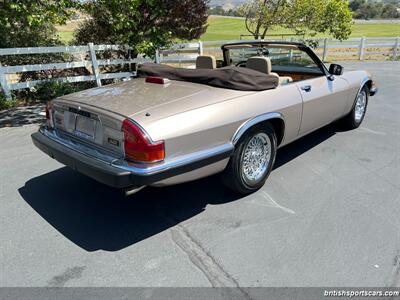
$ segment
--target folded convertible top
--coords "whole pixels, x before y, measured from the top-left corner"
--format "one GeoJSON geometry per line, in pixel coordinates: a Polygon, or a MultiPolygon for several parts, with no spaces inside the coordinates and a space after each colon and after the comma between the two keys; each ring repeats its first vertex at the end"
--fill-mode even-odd
{"type": "Polygon", "coordinates": [[[222,88],[246,91],[261,91],[275,88],[279,85],[279,80],[277,76],[266,74],[250,69],[239,67],[231,66],[215,69],[191,69],[177,68],[165,65],[150,63],[146,63],[138,66],[137,73],[138,77],[156,76],[170,79],[171,80],[184,81],[208,85],[222,88]]]}

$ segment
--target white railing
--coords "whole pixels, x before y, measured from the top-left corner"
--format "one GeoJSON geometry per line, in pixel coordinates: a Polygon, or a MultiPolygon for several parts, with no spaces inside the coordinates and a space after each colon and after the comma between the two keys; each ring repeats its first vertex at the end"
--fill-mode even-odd
{"type": "Polygon", "coordinates": [[[194,63],[198,55],[203,55],[203,44],[202,40],[197,42],[187,43],[182,43],[176,44],[168,49],[156,50],[156,63],[194,63]]]}
{"type": "MultiPolygon", "coordinates": [[[[363,60],[369,55],[386,55],[394,58],[400,55],[400,37],[395,38],[354,38],[343,41],[328,38],[320,39],[313,39],[319,44],[314,50],[319,57],[325,62],[330,56],[336,59],[349,56],[353,59],[363,60]]],[[[172,48],[167,50],[157,51],[156,60],[159,63],[174,63],[180,65],[194,63],[198,54],[211,54],[217,56],[217,58],[222,59],[221,46],[224,44],[242,42],[249,42],[255,40],[223,40],[221,41],[212,41],[196,42],[176,45],[172,48]]],[[[384,57],[378,56],[373,59],[380,59],[384,57]]],[[[289,39],[285,41],[296,41],[296,39],[289,39]]]]}
{"type": "Polygon", "coordinates": [[[57,70],[79,68],[84,67],[91,71],[91,75],[62,77],[51,79],[53,80],[69,82],[96,81],[96,86],[102,86],[101,80],[108,79],[124,78],[134,76],[136,72],[126,72],[104,73],[100,73],[100,66],[117,65],[123,65],[135,63],[141,63],[149,60],[140,55],[136,58],[122,59],[113,59],[101,60],[97,58],[96,52],[103,51],[115,51],[119,50],[128,51],[131,47],[118,45],[94,45],[90,43],[86,46],[71,46],[49,47],[6,48],[0,49],[0,56],[13,55],[50,54],[58,53],[79,54],[89,54],[90,61],[85,59],[86,55],[81,56],[80,61],[76,61],[60,63],[53,63],[11,66],[2,66],[0,63],[0,86],[8,99],[11,95],[11,91],[16,90],[33,87],[38,84],[49,80],[50,79],[35,80],[20,82],[9,82],[9,75],[12,74],[36,71],[57,70]]]}
{"type": "MultiPolygon", "coordinates": [[[[56,69],[58,70],[85,67],[92,71],[92,75],[74,76],[51,79],[54,80],[71,82],[90,81],[95,81],[98,87],[102,85],[101,80],[106,79],[124,78],[128,77],[135,76],[135,72],[101,73],[99,67],[110,65],[123,65],[127,64],[147,62],[151,60],[140,55],[134,59],[115,59],[105,60],[97,59],[96,52],[100,51],[121,50],[129,50],[129,46],[113,45],[94,45],[91,43],[86,46],[39,47],[35,48],[10,48],[0,49],[0,56],[9,55],[39,54],[58,53],[84,53],[89,54],[90,60],[86,60],[83,58],[79,61],[56,63],[10,66],[0,66],[0,84],[7,97],[10,97],[12,90],[17,90],[32,87],[48,79],[12,83],[8,82],[8,75],[12,74],[35,71],[50,70],[56,69]]],[[[318,39],[318,46],[315,50],[316,54],[325,62],[329,56],[336,57],[352,56],[357,59],[362,60],[369,55],[387,55],[396,58],[400,53],[400,37],[395,38],[354,38],[342,41],[327,38],[323,39],[318,39]]],[[[240,42],[244,42],[247,40],[226,40],[222,41],[214,41],[183,43],[174,45],[168,49],[157,50],[155,54],[155,63],[190,64],[195,62],[197,56],[204,53],[222,56],[221,45],[229,43],[240,42]]],[[[296,41],[292,39],[289,41],[296,41]]]]}

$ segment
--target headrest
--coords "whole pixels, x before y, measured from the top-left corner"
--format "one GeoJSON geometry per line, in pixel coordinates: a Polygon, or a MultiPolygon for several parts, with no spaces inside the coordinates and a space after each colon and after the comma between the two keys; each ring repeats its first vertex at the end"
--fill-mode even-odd
{"type": "Polygon", "coordinates": [[[272,69],[271,61],[269,58],[265,57],[252,57],[248,59],[246,63],[246,67],[266,74],[270,74],[272,69]]]}
{"type": "Polygon", "coordinates": [[[200,55],[202,56],[198,56],[196,60],[196,69],[215,69],[216,67],[216,60],[214,56],[208,55],[200,55]]]}

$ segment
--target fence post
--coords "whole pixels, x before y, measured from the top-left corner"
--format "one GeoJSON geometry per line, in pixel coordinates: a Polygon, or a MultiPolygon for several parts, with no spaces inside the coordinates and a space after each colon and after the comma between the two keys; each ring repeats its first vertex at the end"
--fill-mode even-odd
{"type": "Polygon", "coordinates": [[[395,45],[393,51],[393,59],[395,60],[397,58],[399,46],[400,46],[400,37],[397,37],[396,40],[395,45]]]}
{"type": "Polygon", "coordinates": [[[8,84],[6,76],[6,72],[5,74],[4,69],[1,64],[0,62],[0,86],[2,90],[5,95],[7,100],[11,100],[11,93],[8,84]]]}
{"type": "MultiPolygon", "coordinates": [[[[127,53],[127,59],[130,61],[132,60],[132,52],[129,46],[130,45],[125,44],[124,47],[126,49],[127,53]]],[[[128,66],[129,70],[129,72],[132,72],[132,64],[133,63],[129,62],[128,66]]]]}
{"type": "Polygon", "coordinates": [[[93,43],[89,43],[88,45],[91,59],[92,64],[92,68],[95,78],[97,86],[100,87],[102,86],[99,74],[99,67],[95,52],[93,43]]]}
{"type": "Polygon", "coordinates": [[[325,62],[328,54],[328,38],[326,38],[324,39],[323,52],[322,61],[325,62]]]}
{"type": "Polygon", "coordinates": [[[159,49],[156,49],[155,54],[155,62],[158,64],[160,64],[160,56],[159,49]]]}
{"type": "Polygon", "coordinates": [[[199,40],[199,55],[203,55],[203,44],[201,40],[199,40]]]}
{"type": "Polygon", "coordinates": [[[359,60],[363,60],[364,56],[364,51],[365,41],[365,37],[362,37],[360,41],[359,52],[359,60]]]}
{"type": "MultiPolygon", "coordinates": [[[[289,51],[289,59],[291,63],[293,59],[293,51],[291,48],[289,51]]],[[[292,38],[290,38],[290,42],[293,42],[295,40],[292,38]]]]}

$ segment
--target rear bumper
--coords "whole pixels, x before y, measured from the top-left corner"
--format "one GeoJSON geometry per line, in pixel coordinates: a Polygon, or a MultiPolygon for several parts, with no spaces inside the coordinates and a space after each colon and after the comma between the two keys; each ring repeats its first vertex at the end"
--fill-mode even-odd
{"type": "Polygon", "coordinates": [[[104,161],[98,158],[90,156],[60,143],[56,140],[45,134],[45,130],[30,135],[35,146],[48,155],[63,164],[77,171],[102,183],[115,188],[123,188],[145,186],[162,180],[171,177],[191,171],[222,160],[230,156],[233,152],[233,146],[230,144],[226,145],[206,151],[195,153],[182,159],[150,165],[131,165],[123,160],[117,160],[110,162],[104,161]]]}

